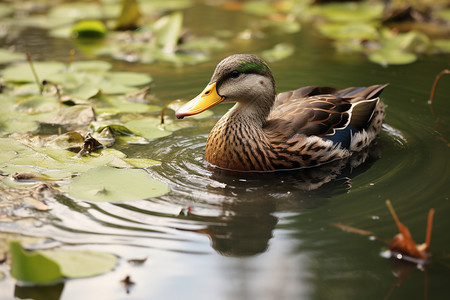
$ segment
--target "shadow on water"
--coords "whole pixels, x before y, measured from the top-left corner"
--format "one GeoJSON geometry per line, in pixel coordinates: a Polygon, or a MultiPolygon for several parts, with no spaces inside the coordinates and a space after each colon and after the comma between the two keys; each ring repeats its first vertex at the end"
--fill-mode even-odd
{"type": "Polygon", "coordinates": [[[327,202],[332,196],[345,193],[351,188],[351,179],[370,168],[381,155],[381,150],[379,145],[375,143],[362,152],[357,153],[348,159],[336,161],[317,167],[286,171],[266,172],[238,172],[230,170],[225,170],[207,166],[210,172],[209,178],[221,186],[215,193],[223,198],[219,207],[220,212],[213,216],[198,214],[192,211],[190,206],[184,213],[185,217],[209,224],[204,229],[190,230],[208,236],[211,241],[211,246],[220,254],[225,256],[242,257],[257,255],[266,251],[274,230],[278,222],[278,218],[274,214],[279,210],[301,210],[315,208],[327,202]]]}

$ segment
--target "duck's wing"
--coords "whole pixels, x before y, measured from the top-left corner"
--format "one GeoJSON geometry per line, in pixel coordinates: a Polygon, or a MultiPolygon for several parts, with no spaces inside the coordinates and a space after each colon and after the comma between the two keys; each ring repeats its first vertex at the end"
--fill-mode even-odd
{"type": "Polygon", "coordinates": [[[307,87],[303,87],[296,90],[288,91],[278,94],[274,104],[274,107],[278,107],[277,106],[288,102],[292,100],[293,99],[299,99],[320,95],[335,94],[338,90],[334,88],[329,87],[311,86],[305,86],[307,87]]]}
{"type": "Polygon", "coordinates": [[[313,135],[321,137],[334,135],[336,131],[348,128],[352,130],[360,130],[368,126],[371,120],[374,111],[379,101],[378,96],[386,85],[376,85],[366,88],[349,88],[342,90],[338,90],[326,87],[307,87],[292,91],[283,93],[278,95],[273,109],[269,115],[265,125],[264,130],[274,136],[289,138],[297,134],[309,136],[313,135]]]}

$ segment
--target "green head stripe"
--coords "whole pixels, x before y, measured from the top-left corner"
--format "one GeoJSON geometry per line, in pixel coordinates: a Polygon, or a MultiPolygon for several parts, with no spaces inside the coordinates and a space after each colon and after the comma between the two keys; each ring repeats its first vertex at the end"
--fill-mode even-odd
{"type": "Polygon", "coordinates": [[[263,63],[257,62],[252,62],[242,61],[242,66],[237,70],[242,73],[255,72],[263,72],[267,70],[267,68],[263,63]]]}

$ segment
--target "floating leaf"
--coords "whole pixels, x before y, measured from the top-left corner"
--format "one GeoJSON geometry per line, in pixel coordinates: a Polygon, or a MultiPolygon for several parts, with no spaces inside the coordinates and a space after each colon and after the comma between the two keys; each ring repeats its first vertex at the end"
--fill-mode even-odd
{"type": "Polygon", "coordinates": [[[64,88],[64,93],[73,97],[75,97],[81,99],[87,100],[97,95],[100,91],[100,90],[97,85],[91,82],[87,82],[85,83],[80,85],[75,88],[71,89],[64,88]]]}
{"type": "Polygon", "coordinates": [[[58,5],[54,5],[49,11],[48,16],[50,19],[57,18],[64,18],[73,20],[90,19],[99,19],[105,17],[106,7],[112,4],[101,6],[96,3],[91,3],[75,2],[73,3],[63,3],[58,5]]]}
{"type": "Polygon", "coordinates": [[[376,19],[381,19],[384,11],[384,7],[383,3],[379,2],[336,2],[334,3],[330,3],[319,5],[315,7],[315,12],[330,21],[335,22],[342,22],[346,23],[353,22],[359,22],[368,21],[376,19]]]}
{"type": "Polygon", "coordinates": [[[368,40],[373,40],[378,36],[378,32],[373,24],[365,23],[325,23],[320,25],[319,26],[319,31],[325,36],[332,39],[343,40],[351,39],[368,40]]]}
{"type": "Polygon", "coordinates": [[[437,52],[442,53],[450,53],[450,40],[446,39],[437,39],[433,41],[433,47],[437,52]]]}
{"type": "Polygon", "coordinates": [[[126,0],[122,2],[122,7],[120,16],[116,19],[115,28],[119,30],[130,30],[134,29],[138,27],[141,16],[137,0],[126,0]]]}
{"type": "Polygon", "coordinates": [[[12,52],[5,49],[0,49],[0,64],[4,64],[12,62],[21,60],[25,60],[25,54],[21,53],[12,52]]]}
{"type": "Polygon", "coordinates": [[[266,50],[262,52],[261,56],[266,60],[270,62],[273,62],[281,60],[286,58],[292,55],[293,54],[295,49],[293,45],[284,43],[281,43],[276,45],[271,49],[266,50]]]}
{"type": "Polygon", "coordinates": [[[88,105],[76,105],[74,106],[62,107],[57,111],[55,113],[50,119],[46,121],[46,123],[57,124],[67,124],[86,125],[90,123],[95,120],[95,113],[92,107],[88,105]]]}
{"type": "Polygon", "coordinates": [[[133,120],[126,122],[125,125],[138,135],[150,140],[170,135],[172,134],[172,131],[180,129],[185,127],[185,125],[182,125],[181,122],[173,123],[174,122],[164,124],[164,126],[160,126],[160,119],[153,117],[149,117],[147,118],[133,120]]]}
{"type": "Polygon", "coordinates": [[[74,72],[81,72],[79,71],[92,72],[107,71],[112,68],[112,64],[108,62],[99,60],[91,60],[87,61],[78,61],[72,62],[71,66],[69,71],[74,72]]]}
{"type": "Polygon", "coordinates": [[[145,171],[140,169],[119,169],[108,167],[101,167],[92,169],[72,180],[69,186],[68,191],[69,195],[78,199],[93,201],[128,201],[148,198],[158,196],[166,193],[170,190],[167,185],[151,178],[149,174],[145,171]]]}
{"type": "Polygon", "coordinates": [[[78,152],[82,145],[84,141],[84,138],[79,132],[73,131],[59,135],[55,136],[55,137],[47,142],[48,147],[64,149],[67,150],[72,151],[72,149],[77,149],[76,151],[78,152]]]}
{"type": "Polygon", "coordinates": [[[72,29],[71,33],[74,38],[104,38],[107,33],[107,29],[103,22],[96,20],[85,20],[78,22],[72,29]]]}
{"type": "Polygon", "coordinates": [[[128,86],[142,86],[148,84],[152,81],[152,79],[149,75],[144,73],[128,72],[110,72],[105,75],[106,79],[114,83],[120,84],[128,86]]]}
{"type": "Polygon", "coordinates": [[[8,3],[0,3],[0,17],[4,17],[14,12],[14,8],[8,3]]]}
{"type": "Polygon", "coordinates": [[[11,241],[10,248],[12,260],[11,269],[11,273],[15,278],[23,281],[36,283],[40,284],[47,283],[61,279],[64,277],[71,278],[75,278],[88,277],[102,274],[113,269],[117,264],[117,257],[111,254],[91,251],[67,250],[43,250],[30,252],[24,250],[18,241],[11,241]]]}
{"type": "Polygon", "coordinates": [[[249,1],[244,3],[243,7],[242,5],[242,10],[249,13],[261,16],[266,16],[271,14],[278,13],[277,9],[276,9],[275,5],[272,4],[272,2],[260,1],[249,1]]]}
{"type": "Polygon", "coordinates": [[[10,244],[11,257],[12,261],[11,266],[11,272],[12,276],[19,280],[28,282],[39,283],[46,283],[58,280],[58,279],[62,278],[61,268],[56,262],[44,255],[38,252],[29,252],[24,250],[18,241],[12,241],[10,244]]]}
{"type": "Polygon", "coordinates": [[[276,33],[281,34],[290,34],[299,32],[301,29],[301,24],[297,20],[285,19],[283,20],[267,20],[263,22],[263,26],[270,30],[272,30],[276,33]]]}
{"type": "Polygon", "coordinates": [[[107,122],[97,121],[95,122],[91,122],[90,127],[90,128],[99,133],[104,131],[107,127],[110,132],[111,132],[113,136],[122,136],[120,135],[130,136],[134,135],[134,133],[124,125],[112,122],[107,122]]]}
{"type": "Polygon", "coordinates": [[[73,278],[89,277],[105,273],[113,269],[117,264],[117,256],[107,253],[90,251],[70,250],[61,250],[42,250],[38,252],[54,261],[60,266],[61,273],[64,277],[73,278]]]}
{"type": "Polygon", "coordinates": [[[183,18],[183,14],[180,12],[175,12],[159,19],[153,24],[153,28],[155,33],[157,44],[161,46],[164,52],[169,53],[174,52],[176,46],[177,46],[181,31],[182,27],[183,18]]]}
{"type": "Polygon", "coordinates": [[[137,168],[145,168],[158,164],[160,164],[160,162],[155,160],[142,158],[124,158],[123,160],[127,163],[137,168]]]}
{"type": "Polygon", "coordinates": [[[397,50],[380,50],[369,54],[369,60],[373,62],[385,66],[390,65],[399,65],[412,63],[417,60],[417,56],[413,53],[406,52],[397,50]]]}
{"type": "Polygon", "coordinates": [[[414,30],[404,33],[399,33],[394,30],[384,29],[380,31],[380,33],[382,38],[381,42],[382,48],[390,50],[405,51],[420,53],[426,51],[430,45],[430,41],[428,37],[424,34],[420,32],[414,30]]]}
{"type": "MultiPolygon", "coordinates": [[[[2,74],[5,81],[16,82],[34,82],[35,79],[28,63],[19,63],[8,67],[1,71],[2,74]]],[[[62,73],[65,69],[65,65],[60,62],[54,62],[50,61],[48,62],[34,62],[33,64],[36,71],[40,79],[41,80],[48,79],[47,76],[62,73]]]]}
{"type": "Polygon", "coordinates": [[[14,106],[15,110],[24,112],[35,113],[44,112],[48,112],[56,110],[60,106],[59,101],[55,97],[51,96],[35,95],[20,98],[14,101],[14,106]]]}
{"type": "Polygon", "coordinates": [[[436,12],[435,12],[437,17],[441,18],[447,21],[450,21],[450,8],[446,8],[448,9],[442,9],[436,12]]]}

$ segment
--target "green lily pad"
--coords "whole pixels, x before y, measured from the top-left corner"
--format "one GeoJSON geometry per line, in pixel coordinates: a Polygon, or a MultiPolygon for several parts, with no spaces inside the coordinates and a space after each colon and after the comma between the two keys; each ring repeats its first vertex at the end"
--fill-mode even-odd
{"type": "Polygon", "coordinates": [[[62,107],[56,111],[52,117],[46,121],[46,123],[55,124],[69,124],[86,125],[95,120],[95,113],[93,109],[90,105],[76,105],[72,106],[62,107]]]}
{"type": "Polygon", "coordinates": [[[380,50],[369,54],[369,60],[375,63],[379,64],[383,66],[392,65],[400,65],[412,63],[417,60],[417,56],[413,53],[396,50],[380,50]]]}
{"type": "Polygon", "coordinates": [[[139,1],[139,6],[143,14],[151,12],[152,14],[156,14],[158,15],[165,12],[170,11],[182,10],[191,6],[193,2],[192,0],[169,0],[171,1],[163,0],[153,0],[151,1],[139,1]]]}
{"type": "Polygon", "coordinates": [[[40,284],[48,283],[65,278],[77,278],[88,277],[102,274],[111,270],[117,265],[117,257],[111,254],[91,251],[69,250],[43,250],[30,252],[24,250],[18,241],[12,241],[10,244],[11,258],[12,256],[11,272],[12,276],[19,280],[40,284]]]}
{"type": "Polygon", "coordinates": [[[102,93],[109,94],[113,94],[113,95],[130,93],[138,90],[138,88],[125,85],[110,81],[105,78],[105,79],[98,83],[98,87],[101,91],[102,93]]]}
{"type": "Polygon", "coordinates": [[[4,64],[9,63],[16,61],[24,60],[26,59],[25,54],[21,53],[12,52],[8,50],[4,49],[0,49],[0,64],[4,64]]]}
{"type": "Polygon", "coordinates": [[[25,97],[15,100],[14,106],[15,110],[25,112],[33,113],[44,112],[48,112],[53,111],[59,107],[59,102],[56,98],[52,96],[33,95],[31,96],[25,97]]]}
{"type": "Polygon", "coordinates": [[[164,52],[170,53],[174,51],[179,39],[182,27],[183,18],[183,14],[180,12],[175,12],[171,14],[163,17],[159,19],[153,24],[153,28],[156,38],[157,44],[161,46],[164,52]]]}
{"type": "Polygon", "coordinates": [[[8,3],[0,3],[0,17],[5,17],[13,12],[14,12],[14,8],[8,3]]]}
{"type": "Polygon", "coordinates": [[[247,1],[249,2],[244,2],[244,4],[242,8],[243,11],[260,16],[266,16],[270,14],[278,13],[278,11],[275,6],[271,2],[261,1],[247,1]]]}
{"type": "Polygon", "coordinates": [[[11,266],[11,273],[14,278],[23,281],[37,283],[48,283],[62,278],[62,274],[60,266],[56,262],[44,255],[38,252],[29,252],[24,250],[18,241],[12,241],[10,244],[11,257],[12,261],[11,266]]]}
{"type": "Polygon", "coordinates": [[[345,23],[370,21],[376,19],[381,19],[383,14],[384,8],[383,3],[379,2],[336,2],[334,3],[329,3],[316,6],[315,10],[317,14],[332,22],[341,22],[345,23]]]}
{"type": "Polygon", "coordinates": [[[64,93],[71,96],[75,97],[79,99],[87,100],[99,94],[100,90],[96,84],[91,82],[87,82],[84,84],[79,85],[75,88],[71,89],[64,88],[64,93]]]}
{"type": "Polygon", "coordinates": [[[71,63],[70,70],[72,72],[78,72],[82,71],[91,72],[108,71],[112,68],[112,64],[108,62],[100,60],[89,60],[87,61],[76,61],[71,63]]]}
{"type": "Polygon", "coordinates": [[[419,53],[425,52],[430,46],[430,41],[428,37],[424,34],[418,31],[412,30],[408,32],[404,33],[400,33],[384,28],[386,29],[381,30],[380,32],[382,40],[381,39],[382,48],[390,50],[403,51],[419,53]]]}
{"type": "Polygon", "coordinates": [[[120,16],[116,19],[115,24],[115,29],[124,30],[130,30],[134,29],[138,27],[141,16],[141,14],[137,0],[132,0],[128,1],[122,1],[122,7],[120,16]]]}
{"type": "Polygon", "coordinates": [[[440,53],[450,53],[450,40],[448,39],[438,39],[434,40],[432,45],[435,50],[440,53]]]}
{"type": "Polygon", "coordinates": [[[352,39],[356,39],[363,40],[363,39],[372,40],[374,39],[379,35],[374,24],[366,23],[324,23],[319,25],[319,31],[325,36],[332,39],[343,40],[352,39]]]}
{"type": "Polygon", "coordinates": [[[263,51],[261,55],[264,59],[270,62],[273,62],[281,60],[286,58],[290,56],[294,53],[295,49],[293,45],[284,43],[276,44],[273,48],[263,51]]]}
{"type": "Polygon", "coordinates": [[[116,83],[128,86],[142,86],[150,83],[153,79],[149,75],[144,73],[128,72],[110,72],[106,74],[105,78],[110,81],[114,83],[116,83]]]}
{"type": "Polygon", "coordinates": [[[137,135],[144,137],[149,140],[164,137],[172,134],[172,131],[186,127],[180,121],[176,124],[172,123],[161,126],[159,118],[151,117],[147,118],[133,120],[126,122],[125,125],[137,135]]]}
{"type": "Polygon", "coordinates": [[[450,21],[450,8],[446,8],[448,9],[442,9],[436,12],[435,11],[436,16],[443,19],[447,21],[450,21]]]}
{"type": "Polygon", "coordinates": [[[137,168],[146,168],[154,165],[161,164],[161,162],[155,160],[142,158],[124,158],[123,160],[127,163],[137,168]]]}
{"type": "Polygon", "coordinates": [[[145,171],[140,169],[119,169],[108,167],[99,167],[88,171],[73,179],[68,188],[68,194],[73,197],[78,199],[92,201],[128,201],[148,198],[162,195],[169,192],[169,188],[166,184],[151,178],[149,174],[145,171]]]}
{"type": "Polygon", "coordinates": [[[92,19],[100,19],[105,17],[103,7],[96,3],[73,2],[75,3],[63,3],[58,5],[54,5],[49,11],[48,16],[51,19],[56,18],[60,18],[64,17],[64,18],[73,20],[92,19]]]}
{"type": "MultiPolygon", "coordinates": [[[[34,82],[35,80],[34,76],[31,70],[29,63],[18,63],[10,66],[6,68],[1,72],[5,81],[14,82],[34,82]]],[[[40,80],[46,79],[50,75],[61,73],[65,70],[65,65],[60,62],[34,62],[33,64],[36,71],[40,80]]]]}
{"type": "Polygon", "coordinates": [[[90,251],[74,250],[62,250],[41,250],[39,253],[49,258],[57,263],[60,267],[61,274],[65,277],[70,278],[78,278],[96,276],[112,270],[117,264],[118,260],[116,256],[108,253],[90,251]]]}
{"type": "Polygon", "coordinates": [[[30,148],[22,144],[16,140],[11,138],[0,138],[0,149],[2,149],[2,151],[0,151],[0,164],[7,162],[8,162],[12,159],[23,154],[28,154],[34,152],[30,148]]]}
{"type": "Polygon", "coordinates": [[[96,20],[84,20],[79,22],[74,26],[73,27],[71,33],[73,38],[101,38],[105,37],[107,33],[107,29],[103,22],[96,20]]]}

